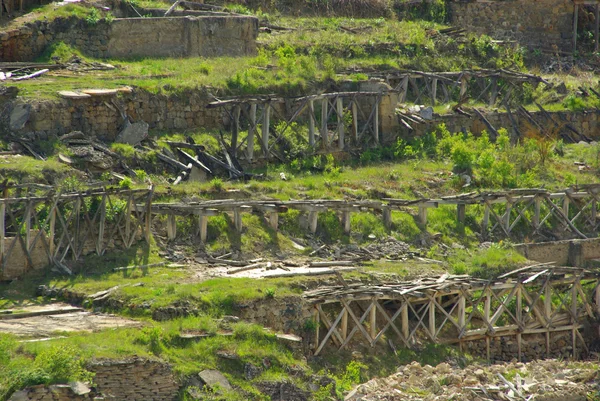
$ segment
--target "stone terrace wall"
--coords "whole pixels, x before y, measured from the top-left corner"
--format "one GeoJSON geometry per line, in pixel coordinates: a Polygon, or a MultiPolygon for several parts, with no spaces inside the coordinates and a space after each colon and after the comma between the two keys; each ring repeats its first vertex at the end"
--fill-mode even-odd
{"type": "Polygon", "coordinates": [[[132,18],[116,19],[109,24],[103,20],[92,26],[77,18],[57,18],[52,21],[35,21],[7,31],[0,32],[0,61],[32,61],[41,55],[51,43],[62,41],[80,50],[83,54],[97,58],[166,57],[170,56],[183,57],[201,56],[206,57],[254,55],[256,51],[256,40],[258,33],[258,21],[255,17],[241,16],[199,16],[195,17],[153,18],[132,18]]]}
{"type": "Polygon", "coordinates": [[[198,91],[176,95],[168,95],[154,94],[141,90],[136,90],[132,93],[115,97],[101,96],[78,100],[69,100],[37,101],[31,102],[32,107],[29,119],[20,133],[34,132],[36,138],[44,139],[54,135],[61,135],[76,130],[98,137],[103,140],[113,141],[122,128],[123,122],[120,111],[116,106],[123,110],[135,121],[144,121],[148,123],[151,129],[170,130],[176,129],[181,130],[204,128],[222,128],[225,122],[222,109],[207,109],[206,106],[210,100],[205,93],[198,91]]]}
{"type": "Polygon", "coordinates": [[[86,394],[76,394],[69,385],[34,386],[14,393],[8,401],[74,401],[95,400],[162,401],[173,401],[177,399],[180,387],[169,365],[161,362],[138,358],[119,361],[111,360],[103,360],[94,362],[87,366],[89,370],[95,373],[92,391],[86,394]]]}
{"type": "MultiPolygon", "coordinates": [[[[563,127],[562,130],[568,132],[564,125],[569,124],[579,132],[591,139],[596,139],[600,138],[600,111],[596,110],[576,112],[554,112],[550,113],[558,124],[563,127]]],[[[464,130],[477,134],[487,129],[484,123],[478,117],[474,115],[470,118],[466,116],[455,114],[437,117],[425,124],[413,124],[414,131],[409,135],[422,135],[432,130],[443,122],[451,132],[460,132],[464,130]]],[[[496,129],[505,128],[512,133],[512,125],[509,117],[507,113],[486,113],[485,116],[496,129]]],[[[530,124],[526,118],[514,112],[513,115],[521,132],[523,133],[530,129],[530,124]]],[[[533,117],[542,125],[546,125],[549,129],[552,124],[547,122],[541,112],[532,112],[533,117]]],[[[388,138],[389,141],[395,138],[388,138]]]]}
{"type": "Polygon", "coordinates": [[[515,40],[528,47],[550,49],[555,45],[562,50],[569,51],[571,45],[573,13],[573,0],[472,0],[448,3],[452,24],[480,34],[486,34],[496,39],[515,40]]]}
{"type": "Polygon", "coordinates": [[[515,245],[515,249],[529,259],[542,263],[554,262],[560,266],[566,266],[585,267],[586,262],[595,259],[600,259],[600,239],[595,238],[589,239],[582,239],[558,241],[515,245]]]}

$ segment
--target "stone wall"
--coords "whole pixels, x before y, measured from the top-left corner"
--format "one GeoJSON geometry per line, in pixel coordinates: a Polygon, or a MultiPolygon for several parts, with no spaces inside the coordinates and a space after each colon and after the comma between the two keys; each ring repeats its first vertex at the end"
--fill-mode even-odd
{"type": "Polygon", "coordinates": [[[303,337],[305,324],[308,320],[312,318],[312,312],[301,296],[297,297],[293,297],[265,299],[250,302],[246,304],[239,304],[236,306],[237,316],[244,320],[263,325],[278,332],[293,333],[303,337]]]}
{"type": "MultiPolygon", "coordinates": [[[[547,353],[546,344],[546,334],[530,334],[522,336],[522,361],[527,362],[543,358],[551,358],[570,359],[572,356],[572,339],[570,331],[556,332],[550,334],[550,354],[547,353]]],[[[492,337],[490,340],[490,356],[491,362],[510,361],[518,358],[518,347],[516,336],[508,337],[492,337]]],[[[486,344],[485,338],[481,340],[465,342],[463,344],[464,350],[474,356],[485,358],[487,357],[486,344]]],[[[578,347],[576,351],[576,359],[581,359],[586,357],[585,352],[578,339],[578,347]]],[[[584,331],[582,334],[588,344],[592,343],[593,337],[584,331]]]]}
{"type": "Polygon", "coordinates": [[[555,44],[560,50],[570,51],[572,35],[573,15],[573,0],[468,0],[448,2],[451,25],[455,25],[480,34],[487,34],[495,39],[506,40],[515,40],[528,47],[552,50],[555,44]]]}
{"type": "Polygon", "coordinates": [[[554,262],[558,265],[580,267],[585,267],[586,262],[593,259],[600,259],[600,238],[594,238],[590,239],[582,239],[537,243],[515,245],[515,249],[524,256],[531,260],[542,263],[554,262]]]}
{"type": "MultiPolygon", "coordinates": [[[[576,112],[566,111],[549,113],[562,129],[560,131],[576,137],[578,136],[566,128],[567,123],[580,133],[591,139],[596,139],[600,138],[600,110],[589,110],[591,111],[576,112]]],[[[456,114],[434,117],[434,119],[424,124],[413,124],[414,131],[404,133],[407,135],[415,135],[419,136],[431,131],[436,128],[439,124],[444,123],[451,132],[458,132],[467,131],[475,134],[479,134],[487,128],[483,122],[474,114],[470,117],[456,114]]],[[[486,113],[485,116],[496,129],[505,128],[510,132],[514,131],[509,117],[507,113],[486,113]]],[[[517,123],[519,130],[523,133],[531,129],[531,125],[527,119],[519,114],[513,112],[512,114],[517,123]]],[[[541,112],[530,112],[535,120],[542,124],[547,124],[551,127],[541,112]]],[[[388,137],[388,141],[396,138],[388,137]]]]}
{"type": "Polygon", "coordinates": [[[83,384],[69,385],[33,386],[17,392],[13,394],[9,401],[73,401],[94,400],[163,401],[173,401],[177,399],[180,387],[169,365],[161,362],[138,358],[133,358],[125,360],[103,360],[92,362],[87,368],[95,374],[92,388],[87,388],[83,384]]]}
{"type": "MultiPolygon", "coordinates": [[[[32,265],[30,266],[27,259],[22,245],[17,241],[2,267],[0,263],[0,281],[7,281],[16,279],[25,275],[28,271],[41,269],[49,265],[50,261],[43,243],[40,238],[35,244],[30,251],[32,265]]],[[[4,237],[4,249],[8,251],[16,237],[4,237]]],[[[31,233],[31,238],[35,238],[37,231],[31,233]]]]}
{"type": "Polygon", "coordinates": [[[34,21],[8,31],[0,32],[0,61],[32,61],[41,55],[51,43],[61,41],[78,49],[84,54],[95,58],[176,57],[209,57],[254,55],[256,51],[256,40],[258,33],[258,21],[255,17],[243,16],[195,16],[164,18],[130,18],[116,19],[109,23],[103,20],[91,26],[84,20],[73,17],[65,18],[57,18],[51,21],[34,21]]]}

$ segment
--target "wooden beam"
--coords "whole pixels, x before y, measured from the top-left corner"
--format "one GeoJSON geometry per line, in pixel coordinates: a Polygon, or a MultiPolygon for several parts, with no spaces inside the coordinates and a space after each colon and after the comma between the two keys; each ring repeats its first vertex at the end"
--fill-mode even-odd
{"type": "Polygon", "coordinates": [[[232,137],[230,147],[230,152],[232,153],[233,157],[237,157],[237,151],[238,145],[237,147],[239,133],[240,129],[240,123],[241,105],[235,105],[233,111],[233,116],[232,137]]]}
{"type": "Polygon", "coordinates": [[[382,210],[384,225],[387,229],[390,229],[392,225],[392,209],[389,207],[384,207],[382,210]]]}
{"type": "Polygon", "coordinates": [[[170,241],[175,239],[177,234],[176,225],[176,216],[172,214],[168,214],[170,215],[167,215],[167,237],[170,241]]]}
{"type": "Polygon", "coordinates": [[[352,114],[352,128],[353,132],[352,133],[353,139],[355,143],[358,143],[358,133],[359,135],[358,126],[358,107],[356,101],[357,100],[352,100],[351,110],[352,114]]]}
{"type": "Polygon", "coordinates": [[[351,232],[351,213],[348,211],[343,211],[342,214],[342,224],[344,228],[344,233],[346,234],[350,234],[351,232]]]}
{"type": "Polygon", "coordinates": [[[378,98],[377,97],[376,102],[374,108],[375,108],[374,112],[373,121],[373,134],[376,146],[377,144],[378,146],[380,142],[379,133],[379,103],[380,99],[378,98]]]}
{"type": "Polygon", "coordinates": [[[308,217],[309,227],[311,233],[314,234],[316,233],[318,220],[318,212],[316,211],[309,211],[308,217]]]}
{"type": "Polygon", "coordinates": [[[577,40],[578,22],[578,18],[579,4],[575,3],[574,6],[573,19],[573,23],[572,44],[573,52],[574,54],[577,50],[577,40]]]}
{"type": "Polygon", "coordinates": [[[207,239],[207,232],[208,216],[204,214],[200,214],[198,217],[199,234],[201,242],[206,245],[207,239]]]}

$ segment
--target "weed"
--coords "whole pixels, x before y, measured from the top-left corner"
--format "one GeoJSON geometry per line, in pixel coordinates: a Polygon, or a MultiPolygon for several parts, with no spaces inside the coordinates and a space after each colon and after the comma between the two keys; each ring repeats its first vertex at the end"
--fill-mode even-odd
{"type": "Polygon", "coordinates": [[[276,298],[275,297],[276,290],[273,288],[268,288],[266,289],[265,290],[265,298],[270,299],[276,298]]]}
{"type": "Polygon", "coordinates": [[[119,183],[119,188],[124,189],[131,189],[133,185],[133,181],[128,177],[124,177],[119,183]]]}
{"type": "Polygon", "coordinates": [[[95,25],[99,22],[101,18],[101,14],[100,13],[97,9],[92,7],[89,11],[87,16],[86,16],[85,20],[88,25],[95,25]]]}
{"type": "Polygon", "coordinates": [[[224,183],[223,182],[220,178],[216,177],[217,178],[213,178],[210,182],[210,185],[213,190],[217,192],[221,192],[222,191],[224,187],[224,183]]]}

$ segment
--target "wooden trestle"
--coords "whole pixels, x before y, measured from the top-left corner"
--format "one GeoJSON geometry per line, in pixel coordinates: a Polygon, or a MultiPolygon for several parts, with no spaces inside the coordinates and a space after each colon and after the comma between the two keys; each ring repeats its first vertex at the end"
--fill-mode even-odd
{"type": "Polygon", "coordinates": [[[576,268],[552,267],[542,265],[518,270],[491,281],[482,280],[467,276],[452,276],[446,274],[438,278],[429,278],[416,281],[382,285],[355,285],[320,288],[303,294],[306,301],[314,306],[314,320],[316,324],[314,354],[318,356],[327,345],[332,345],[341,350],[352,344],[366,344],[372,347],[386,339],[407,348],[426,342],[453,344],[485,339],[488,359],[490,358],[490,339],[497,337],[516,337],[519,361],[522,356],[522,335],[541,334],[546,336],[546,353],[550,353],[550,334],[557,332],[567,332],[571,334],[573,355],[577,355],[577,349],[587,349],[587,345],[580,331],[586,323],[595,321],[600,314],[600,299],[598,289],[599,272],[576,268]]]}
{"type": "Polygon", "coordinates": [[[596,233],[600,222],[597,217],[599,200],[600,184],[573,187],[560,192],[552,192],[542,189],[519,189],[507,191],[483,193],[472,193],[437,199],[419,199],[415,200],[387,199],[368,201],[324,200],[311,200],[293,201],[223,200],[195,202],[184,204],[168,204],[154,203],[151,208],[154,215],[167,215],[168,233],[169,239],[174,239],[177,234],[177,219],[193,217],[198,219],[197,230],[202,242],[206,241],[208,217],[224,213],[232,214],[236,229],[242,233],[242,214],[252,212],[263,213],[267,222],[275,231],[278,227],[278,216],[291,208],[308,214],[309,231],[314,234],[317,230],[319,213],[331,211],[338,212],[345,231],[349,233],[351,229],[351,214],[366,211],[381,215],[386,226],[392,226],[392,211],[407,212],[416,215],[420,223],[425,227],[429,208],[448,207],[456,208],[457,229],[464,229],[468,216],[478,217],[479,221],[470,224],[470,228],[480,232],[483,238],[512,238],[518,227],[519,235],[526,235],[530,237],[545,238],[553,228],[560,227],[571,232],[572,237],[587,238],[586,233],[596,233]]]}
{"type": "Polygon", "coordinates": [[[87,251],[102,255],[108,247],[130,248],[137,239],[143,238],[148,242],[150,235],[150,207],[152,199],[152,190],[95,189],[74,193],[54,193],[53,187],[35,186],[37,190],[49,190],[45,195],[34,195],[31,190],[33,186],[22,186],[4,187],[4,196],[0,200],[0,238],[5,238],[0,243],[0,274],[6,267],[12,255],[18,247],[26,259],[29,266],[33,266],[33,251],[41,246],[48,261],[62,268],[65,272],[70,273],[69,268],[63,263],[66,259],[79,260],[87,251]],[[23,189],[28,192],[22,197],[23,189]],[[18,196],[12,197],[9,191],[18,196]]]}

